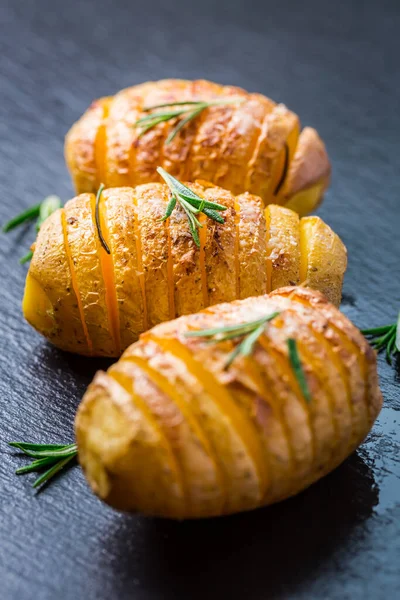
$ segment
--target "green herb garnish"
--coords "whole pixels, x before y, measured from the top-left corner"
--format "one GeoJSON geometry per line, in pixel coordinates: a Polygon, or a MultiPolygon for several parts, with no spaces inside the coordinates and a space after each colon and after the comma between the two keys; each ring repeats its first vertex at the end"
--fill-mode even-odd
{"type": "Polygon", "coordinates": [[[375,348],[378,353],[383,350],[385,350],[386,358],[387,362],[392,366],[392,358],[398,353],[400,353],[400,312],[396,323],[389,325],[376,328],[360,330],[363,334],[370,342],[371,346],[375,348]]]}
{"type": "MultiPolygon", "coordinates": [[[[40,203],[30,208],[16,216],[3,226],[3,232],[6,233],[27,222],[31,221],[36,218],[36,230],[38,231],[45,220],[54,212],[61,207],[61,201],[59,197],[55,195],[49,195],[40,203]]],[[[33,255],[33,251],[30,251],[18,261],[22,264],[30,261],[33,255]]]]}
{"type": "Polygon", "coordinates": [[[160,123],[183,117],[169,134],[164,143],[169,144],[186,124],[198,116],[207,108],[218,105],[237,104],[243,102],[245,98],[237,97],[226,98],[208,101],[185,101],[159,104],[143,108],[143,112],[150,113],[135,122],[134,126],[140,128],[139,137],[160,123]],[[174,110],[169,110],[158,112],[158,109],[167,108],[171,109],[174,107],[181,107],[174,110]]]}
{"type": "Polygon", "coordinates": [[[44,473],[37,478],[33,483],[33,487],[36,488],[47,482],[68,465],[72,464],[73,459],[77,456],[77,444],[62,445],[56,444],[37,444],[21,442],[10,442],[9,445],[20,450],[26,455],[35,459],[30,464],[16,470],[15,474],[24,474],[36,471],[41,471],[46,469],[44,473]]]}
{"type": "Polygon", "coordinates": [[[297,346],[296,340],[292,338],[287,339],[288,350],[288,354],[290,363],[300,388],[303,396],[308,403],[311,402],[311,396],[307,381],[301,361],[297,346]]]}
{"type": "Polygon", "coordinates": [[[107,254],[111,254],[109,247],[106,242],[102,233],[100,219],[100,202],[105,185],[101,183],[97,192],[96,198],[95,211],[95,220],[99,238],[101,243],[107,254]]]}
{"type": "Polygon", "coordinates": [[[185,333],[185,337],[204,337],[215,338],[211,341],[214,343],[222,342],[244,336],[244,338],[229,355],[224,365],[224,370],[228,369],[237,356],[248,356],[252,354],[255,344],[264,331],[266,323],[272,320],[281,313],[274,312],[266,316],[256,320],[234,325],[223,326],[211,329],[191,331],[185,333]]]}
{"type": "Polygon", "coordinates": [[[213,220],[224,224],[224,219],[218,212],[227,210],[227,206],[205,200],[160,167],[158,167],[157,171],[167,184],[171,193],[171,197],[167,206],[166,212],[162,220],[169,218],[176,206],[177,202],[181,205],[186,214],[192,236],[196,245],[200,248],[200,242],[198,228],[203,226],[196,217],[197,214],[202,213],[213,220]]]}
{"type": "Polygon", "coordinates": [[[6,223],[2,228],[4,233],[6,233],[23,224],[34,219],[39,217],[41,204],[36,204],[38,205],[33,206],[25,211],[24,211],[6,223]]]}

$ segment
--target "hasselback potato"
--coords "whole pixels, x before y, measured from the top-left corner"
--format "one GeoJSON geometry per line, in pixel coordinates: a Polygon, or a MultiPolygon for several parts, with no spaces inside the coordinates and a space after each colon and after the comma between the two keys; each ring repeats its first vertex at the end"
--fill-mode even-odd
{"type": "Polygon", "coordinates": [[[300,287],[280,289],[268,295],[217,305],[192,315],[161,324],[141,336],[107,372],[99,372],[88,389],[78,410],[75,424],[80,463],[94,492],[115,508],[174,518],[195,518],[233,513],[266,505],[294,495],[339,465],[366,437],[381,407],[382,399],[378,385],[375,354],[359,330],[318,292],[300,287]],[[221,342],[201,337],[186,337],[188,332],[241,323],[275,313],[279,313],[267,323],[249,355],[238,355],[226,369],[226,357],[239,345],[240,337],[221,342]],[[296,346],[309,397],[304,395],[290,355],[288,340],[296,346]]]}
{"type": "Polygon", "coordinates": [[[95,195],[83,194],[71,200],[47,219],[40,229],[27,278],[22,310],[29,323],[61,349],[88,355],[118,356],[144,331],[160,322],[197,311],[216,303],[263,294],[279,287],[307,281],[308,285],[325,293],[332,302],[339,305],[343,277],[346,267],[346,250],[337,235],[318,217],[299,218],[297,214],[287,208],[271,205],[264,210],[261,199],[246,193],[235,197],[229,192],[218,187],[193,184],[187,184],[203,198],[221,203],[227,209],[223,212],[224,224],[204,217],[200,235],[200,249],[195,245],[184,210],[178,204],[167,221],[161,222],[170,197],[167,185],[153,183],[131,188],[115,188],[104,191],[99,208],[101,227],[111,252],[107,254],[100,242],[95,217],[95,195]]]}
{"type": "MultiPolygon", "coordinates": [[[[303,215],[312,211],[320,201],[330,179],[330,163],[323,143],[313,128],[301,129],[298,117],[282,104],[277,104],[261,94],[247,92],[237,87],[225,86],[202,80],[196,81],[167,79],[156,82],[149,82],[122,90],[116,96],[97,99],[67,134],[65,148],[66,160],[78,193],[95,192],[102,182],[109,187],[128,186],[160,181],[155,167],[161,166],[181,180],[204,179],[229,190],[236,195],[246,191],[260,196],[266,205],[271,203],[286,205],[303,215]],[[171,106],[149,110],[144,109],[166,103],[187,102],[224,102],[226,99],[232,103],[216,104],[204,109],[182,127],[174,139],[168,141],[178,124],[182,122],[186,114],[160,123],[146,131],[136,123],[149,115],[170,112],[182,107],[171,106]]],[[[189,104],[186,108],[191,110],[193,105],[189,104]]]]}

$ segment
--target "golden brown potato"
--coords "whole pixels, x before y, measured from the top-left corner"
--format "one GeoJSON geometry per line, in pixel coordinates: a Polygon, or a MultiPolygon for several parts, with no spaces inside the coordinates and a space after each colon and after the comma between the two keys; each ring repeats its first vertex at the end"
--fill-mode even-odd
{"type": "Polygon", "coordinates": [[[220,203],[228,208],[223,212],[224,223],[218,223],[201,215],[203,227],[200,231],[200,249],[196,246],[188,226],[188,220],[179,203],[168,220],[162,223],[169,197],[167,185],[153,183],[130,188],[111,188],[103,192],[100,207],[101,231],[111,251],[108,255],[100,242],[95,221],[95,198],[93,194],[83,194],[69,201],[64,208],[51,215],[39,232],[27,279],[23,304],[24,315],[31,325],[60,348],[88,355],[118,356],[144,331],[160,322],[199,310],[216,303],[263,294],[281,286],[305,283],[321,291],[336,304],[340,303],[343,276],[346,268],[346,249],[336,234],[318,217],[299,218],[296,213],[283,207],[271,205],[264,209],[261,199],[247,193],[235,197],[229,192],[215,186],[197,183],[187,185],[207,200],[220,203]]]}
{"type": "MultiPolygon", "coordinates": [[[[66,135],[65,156],[77,193],[96,192],[101,182],[109,187],[130,186],[160,181],[155,167],[161,166],[181,180],[204,179],[229,190],[236,195],[247,191],[261,197],[265,204],[286,204],[301,215],[309,213],[319,204],[330,179],[330,163],[323,143],[314,129],[306,128],[301,132],[299,118],[282,104],[278,104],[260,94],[249,93],[237,87],[220,85],[202,80],[194,81],[168,79],[155,82],[149,82],[123,90],[114,96],[95,101],[66,135]],[[149,113],[143,109],[164,103],[223,100],[237,98],[239,103],[214,105],[207,108],[185,125],[171,142],[166,140],[179,122],[179,117],[158,124],[143,134],[135,123],[149,113]]],[[[177,107],[164,107],[153,112],[176,110],[177,107]]]]}
{"type": "Polygon", "coordinates": [[[194,314],[161,324],[141,336],[107,372],[99,372],[88,389],[78,410],[75,425],[80,462],[91,487],[98,496],[115,508],[177,519],[223,515],[267,505],[296,494],[338,466],[365,438],[380,410],[382,399],[378,384],[375,353],[353,324],[318,292],[306,288],[286,287],[267,295],[217,305],[194,314]],[[240,355],[226,368],[227,357],[243,338],[211,342],[207,337],[187,337],[187,332],[237,325],[276,313],[276,317],[266,323],[249,356],[240,355]],[[295,341],[309,396],[305,395],[289,352],[288,338],[295,341]]]}

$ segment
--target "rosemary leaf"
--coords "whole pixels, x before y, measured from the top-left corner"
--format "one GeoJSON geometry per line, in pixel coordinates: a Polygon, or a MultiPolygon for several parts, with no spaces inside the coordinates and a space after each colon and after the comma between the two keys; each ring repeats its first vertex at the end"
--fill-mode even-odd
{"type": "Polygon", "coordinates": [[[100,242],[107,254],[112,254],[106,242],[102,233],[101,227],[100,214],[100,203],[103,191],[105,186],[101,183],[97,192],[96,198],[95,211],[95,218],[96,226],[100,242]]]}
{"type": "Polygon", "coordinates": [[[264,331],[266,323],[270,321],[280,314],[279,312],[274,312],[254,321],[245,322],[239,324],[223,326],[209,329],[197,330],[185,332],[185,337],[194,337],[215,338],[208,343],[216,343],[225,341],[240,337],[245,337],[234,349],[228,356],[223,368],[227,370],[237,356],[248,356],[252,353],[257,340],[264,331]]]}
{"type": "Polygon", "coordinates": [[[285,158],[284,165],[281,177],[274,191],[274,196],[278,195],[286,179],[287,174],[289,165],[289,149],[287,144],[285,141],[285,158]]]}
{"type": "Polygon", "coordinates": [[[227,370],[238,355],[240,355],[244,357],[249,356],[252,354],[254,347],[257,341],[264,331],[265,321],[261,324],[245,337],[241,343],[230,353],[227,360],[224,365],[224,370],[227,370]]]}
{"type": "Polygon", "coordinates": [[[26,263],[30,261],[32,259],[33,255],[33,251],[30,251],[18,260],[21,265],[26,263]]]}
{"type": "Polygon", "coordinates": [[[41,204],[37,204],[24,211],[6,223],[3,227],[3,232],[6,233],[12,230],[22,224],[35,218],[39,217],[40,212],[41,204]]]}
{"type": "Polygon", "coordinates": [[[361,330],[361,332],[369,341],[371,345],[378,353],[384,350],[387,362],[392,366],[392,358],[396,353],[400,352],[400,313],[395,324],[361,330]]]}
{"type": "Polygon", "coordinates": [[[200,107],[193,111],[188,114],[185,118],[181,120],[178,124],[169,134],[166,139],[165,144],[168,145],[176,136],[180,131],[187,123],[195,118],[203,111],[206,106],[200,106],[200,107]]]}
{"type": "Polygon", "coordinates": [[[181,101],[177,102],[169,103],[169,102],[151,106],[143,108],[143,112],[147,112],[153,110],[161,108],[175,106],[192,105],[196,105],[200,102],[198,101],[181,101]]]}
{"type": "Polygon", "coordinates": [[[171,193],[171,197],[168,203],[165,215],[161,220],[164,221],[171,215],[178,201],[187,217],[190,232],[197,247],[200,247],[199,228],[203,227],[199,220],[194,216],[201,213],[220,223],[224,223],[224,218],[216,211],[221,211],[226,210],[226,207],[220,204],[208,201],[198,195],[162,168],[158,166],[157,171],[169,187],[171,193]]]}
{"type": "Polygon", "coordinates": [[[223,224],[225,222],[223,217],[215,210],[207,208],[204,208],[202,212],[208,217],[213,220],[223,224]]]}
{"type": "Polygon", "coordinates": [[[64,444],[40,444],[36,443],[16,442],[9,442],[8,445],[12,447],[18,448],[24,451],[27,450],[52,450],[63,449],[67,446],[64,444]]]}
{"type": "Polygon", "coordinates": [[[77,449],[76,444],[65,445],[60,448],[54,448],[52,449],[47,447],[44,449],[39,449],[35,450],[29,449],[18,443],[10,443],[10,445],[21,450],[25,454],[31,457],[36,458],[44,458],[53,457],[58,458],[69,455],[72,453],[76,453],[77,449]]]}
{"type": "Polygon", "coordinates": [[[171,215],[176,205],[177,200],[175,195],[172,195],[168,203],[165,215],[160,219],[160,221],[164,221],[168,219],[171,215]]]}
{"type": "Polygon", "coordinates": [[[47,482],[52,478],[59,472],[69,463],[76,457],[76,453],[69,456],[58,462],[50,468],[33,483],[33,487],[36,488],[47,482]]]}
{"type": "Polygon", "coordinates": [[[364,336],[368,336],[372,335],[374,336],[387,333],[390,329],[391,329],[392,325],[386,325],[388,326],[377,327],[379,328],[365,329],[361,330],[361,332],[364,336]]]}
{"type": "Polygon", "coordinates": [[[25,474],[30,472],[37,471],[54,464],[56,462],[58,462],[58,459],[54,457],[47,457],[49,458],[44,458],[34,461],[28,465],[19,468],[14,472],[18,475],[25,474]]]}
{"type": "Polygon", "coordinates": [[[208,201],[202,197],[201,202],[199,201],[200,197],[193,193],[193,195],[187,194],[186,190],[192,191],[182,184],[178,187],[182,188],[182,187],[187,189],[183,192],[179,192],[179,196],[183,198],[194,206],[199,208],[202,203],[203,207],[212,210],[219,211],[223,211],[227,210],[227,207],[218,203],[208,201]]]}
{"type": "Polygon", "coordinates": [[[183,117],[171,131],[165,141],[165,145],[169,144],[184,127],[185,125],[198,116],[206,109],[212,106],[220,105],[237,104],[244,102],[245,97],[230,97],[206,101],[181,101],[168,103],[163,103],[143,108],[143,112],[150,113],[138,119],[133,126],[140,128],[139,137],[160,123],[175,119],[181,116],[183,117]],[[157,112],[150,112],[169,107],[182,107],[176,110],[157,112]]]}
{"type": "Polygon", "coordinates": [[[41,444],[21,442],[10,442],[9,445],[21,451],[28,456],[36,459],[28,465],[18,468],[15,473],[19,475],[41,470],[48,468],[33,484],[33,487],[37,487],[48,481],[74,459],[77,455],[77,446],[75,443],[69,444],[41,444]]]}
{"type": "Polygon", "coordinates": [[[237,334],[238,336],[242,335],[243,330],[247,331],[251,331],[258,326],[266,321],[266,319],[270,320],[277,316],[280,312],[274,312],[267,317],[263,317],[259,319],[252,321],[246,322],[239,324],[230,325],[213,328],[209,329],[189,331],[185,333],[185,337],[211,337],[226,333],[234,332],[238,332],[237,334]]]}
{"type": "Polygon", "coordinates": [[[303,396],[308,403],[311,402],[311,395],[308,386],[307,381],[298,351],[297,344],[296,340],[292,338],[287,339],[288,351],[289,360],[303,396]]]}

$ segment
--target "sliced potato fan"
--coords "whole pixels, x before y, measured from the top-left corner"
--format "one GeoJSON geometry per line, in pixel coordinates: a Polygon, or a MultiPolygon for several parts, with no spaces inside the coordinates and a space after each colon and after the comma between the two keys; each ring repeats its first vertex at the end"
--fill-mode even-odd
{"type": "Polygon", "coordinates": [[[23,307],[24,315],[31,325],[60,348],[88,355],[117,356],[145,330],[163,321],[202,309],[210,305],[265,293],[282,286],[304,283],[321,291],[336,305],[340,302],[343,276],[346,268],[346,250],[337,235],[318,217],[299,218],[293,211],[273,204],[264,209],[261,199],[247,193],[235,197],[229,192],[212,185],[188,184],[189,188],[206,200],[225,206],[222,223],[202,215],[198,248],[191,232],[187,216],[179,203],[167,220],[162,221],[169,199],[167,185],[155,183],[131,188],[112,188],[104,191],[99,206],[99,224],[110,255],[102,245],[95,217],[95,195],[83,194],[70,201],[46,220],[39,233],[27,278],[23,307]]]}
{"type": "Polygon", "coordinates": [[[106,373],[98,373],[89,387],[78,410],[75,425],[80,462],[93,491],[114,508],[173,518],[195,518],[229,514],[270,504],[296,494],[339,465],[366,437],[381,407],[382,399],[377,381],[375,353],[358,330],[318,292],[309,289],[289,287],[261,296],[213,306],[198,313],[158,325],[140,337],[106,373]],[[221,327],[228,331],[271,315],[258,333],[250,352],[239,351],[243,333],[219,338],[221,327]],[[236,358],[227,362],[234,351],[236,358]],[[293,358],[294,347],[298,362],[293,358]]]}
{"type": "Polygon", "coordinates": [[[101,182],[108,187],[132,186],[160,181],[155,168],[161,166],[181,180],[205,180],[227,189],[236,195],[247,191],[260,196],[265,204],[286,204],[301,215],[311,212],[320,202],[330,179],[330,162],[323,143],[313,128],[301,129],[298,117],[284,106],[256,93],[249,93],[238,87],[220,85],[202,80],[193,81],[166,79],[155,82],[149,82],[122,90],[114,96],[95,101],[71,129],[66,137],[65,156],[77,193],[96,192],[101,182]]]}

